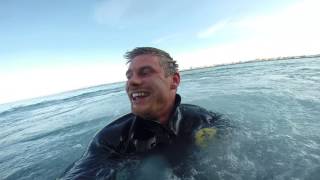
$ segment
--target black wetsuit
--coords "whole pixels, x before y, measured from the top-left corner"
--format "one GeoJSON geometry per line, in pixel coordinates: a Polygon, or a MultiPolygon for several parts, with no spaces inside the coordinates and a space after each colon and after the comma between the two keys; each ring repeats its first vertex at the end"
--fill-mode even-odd
{"type": "MultiPolygon", "coordinates": [[[[125,163],[129,159],[133,161],[143,159],[154,156],[160,157],[166,161],[172,167],[184,160],[189,151],[194,145],[194,135],[197,130],[215,126],[216,122],[220,116],[214,113],[208,111],[198,106],[187,104],[180,104],[181,99],[178,94],[176,97],[175,108],[172,113],[167,126],[164,126],[155,121],[143,119],[131,113],[123,116],[105,127],[94,137],[88,149],[80,160],[75,163],[72,168],[68,170],[63,179],[115,179],[117,175],[117,171],[123,167],[125,163]]],[[[135,179],[134,174],[128,179],[135,179]]]]}

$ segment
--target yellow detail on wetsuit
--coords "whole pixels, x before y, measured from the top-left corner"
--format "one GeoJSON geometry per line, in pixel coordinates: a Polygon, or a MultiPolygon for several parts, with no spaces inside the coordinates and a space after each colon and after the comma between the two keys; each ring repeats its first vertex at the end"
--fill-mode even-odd
{"type": "Polygon", "coordinates": [[[210,140],[212,140],[215,136],[217,132],[217,129],[215,128],[203,128],[199,130],[195,133],[195,142],[197,146],[198,144],[198,146],[203,148],[207,147],[210,142],[210,140]]]}

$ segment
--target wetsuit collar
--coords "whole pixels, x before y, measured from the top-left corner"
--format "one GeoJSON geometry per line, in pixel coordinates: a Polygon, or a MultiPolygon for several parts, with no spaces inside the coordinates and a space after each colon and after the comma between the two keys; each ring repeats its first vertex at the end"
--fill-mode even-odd
{"type": "MultiPolygon", "coordinates": [[[[179,107],[179,106],[181,102],[181,96],[178,94],[176,94],[174,107],[169,118],[167,125],[161,125],[158,121],[146,120],[138,116],[136,116],[134,121],[145,121],[144,123],[151,125],[155,127],[157,126],[161,126],[163,127],[175,135],[178,135],[179,131],[179,128],[182,117],[181,111],[179,107]]],[[[136,122],[132,123],[135,124],[136,124],[136,122]]],[[[129,128],[132,129],[133,127],[129,128]]],[[[131,129],[130,132],[132,131],[131,129]]]]}
{"type": "Polygon", "coordinates": [[[175,103],[174,108],[170,117],[169,116],[168,127],[175,135],[178,135],[179,131],[179,128],[182,117],[181,111],[179,107],[179,106],[181,102],[181,96],[178,94],[176,94],[175,103]]]}

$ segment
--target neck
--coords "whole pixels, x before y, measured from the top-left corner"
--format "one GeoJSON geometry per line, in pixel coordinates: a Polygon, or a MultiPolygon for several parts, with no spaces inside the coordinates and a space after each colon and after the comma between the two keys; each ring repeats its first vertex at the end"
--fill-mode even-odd
{"type": "Polygon", "coordinates": [[[164,125],[168,124],[168,122],[173,110],[174,110],[175,102],[175,98],[172,99],[174,100],[170,102],[170,103],[164,111],[163,112],[165,113],[160,114],[159,119],[158,117],[158,122],[163,125],[164,125]]]}

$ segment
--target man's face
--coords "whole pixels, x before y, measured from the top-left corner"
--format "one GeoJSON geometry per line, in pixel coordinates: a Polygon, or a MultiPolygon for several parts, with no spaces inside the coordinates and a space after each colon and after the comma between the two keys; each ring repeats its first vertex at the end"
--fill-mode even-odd
{"type": "Polygon", "coordinates": [[[126,89],[131,105],[132,112],[135,114],[145,118],[158,118],[171,111],[171,105],[173,104],[178,84],[179,84],[180,80],[179,74],[171,75],[166,77],[164,69],[160,65],[159,61],[159,57],[152,55],[141,55],[137,56],[132,60],[126,73],[127,78],[126,89]]]}

